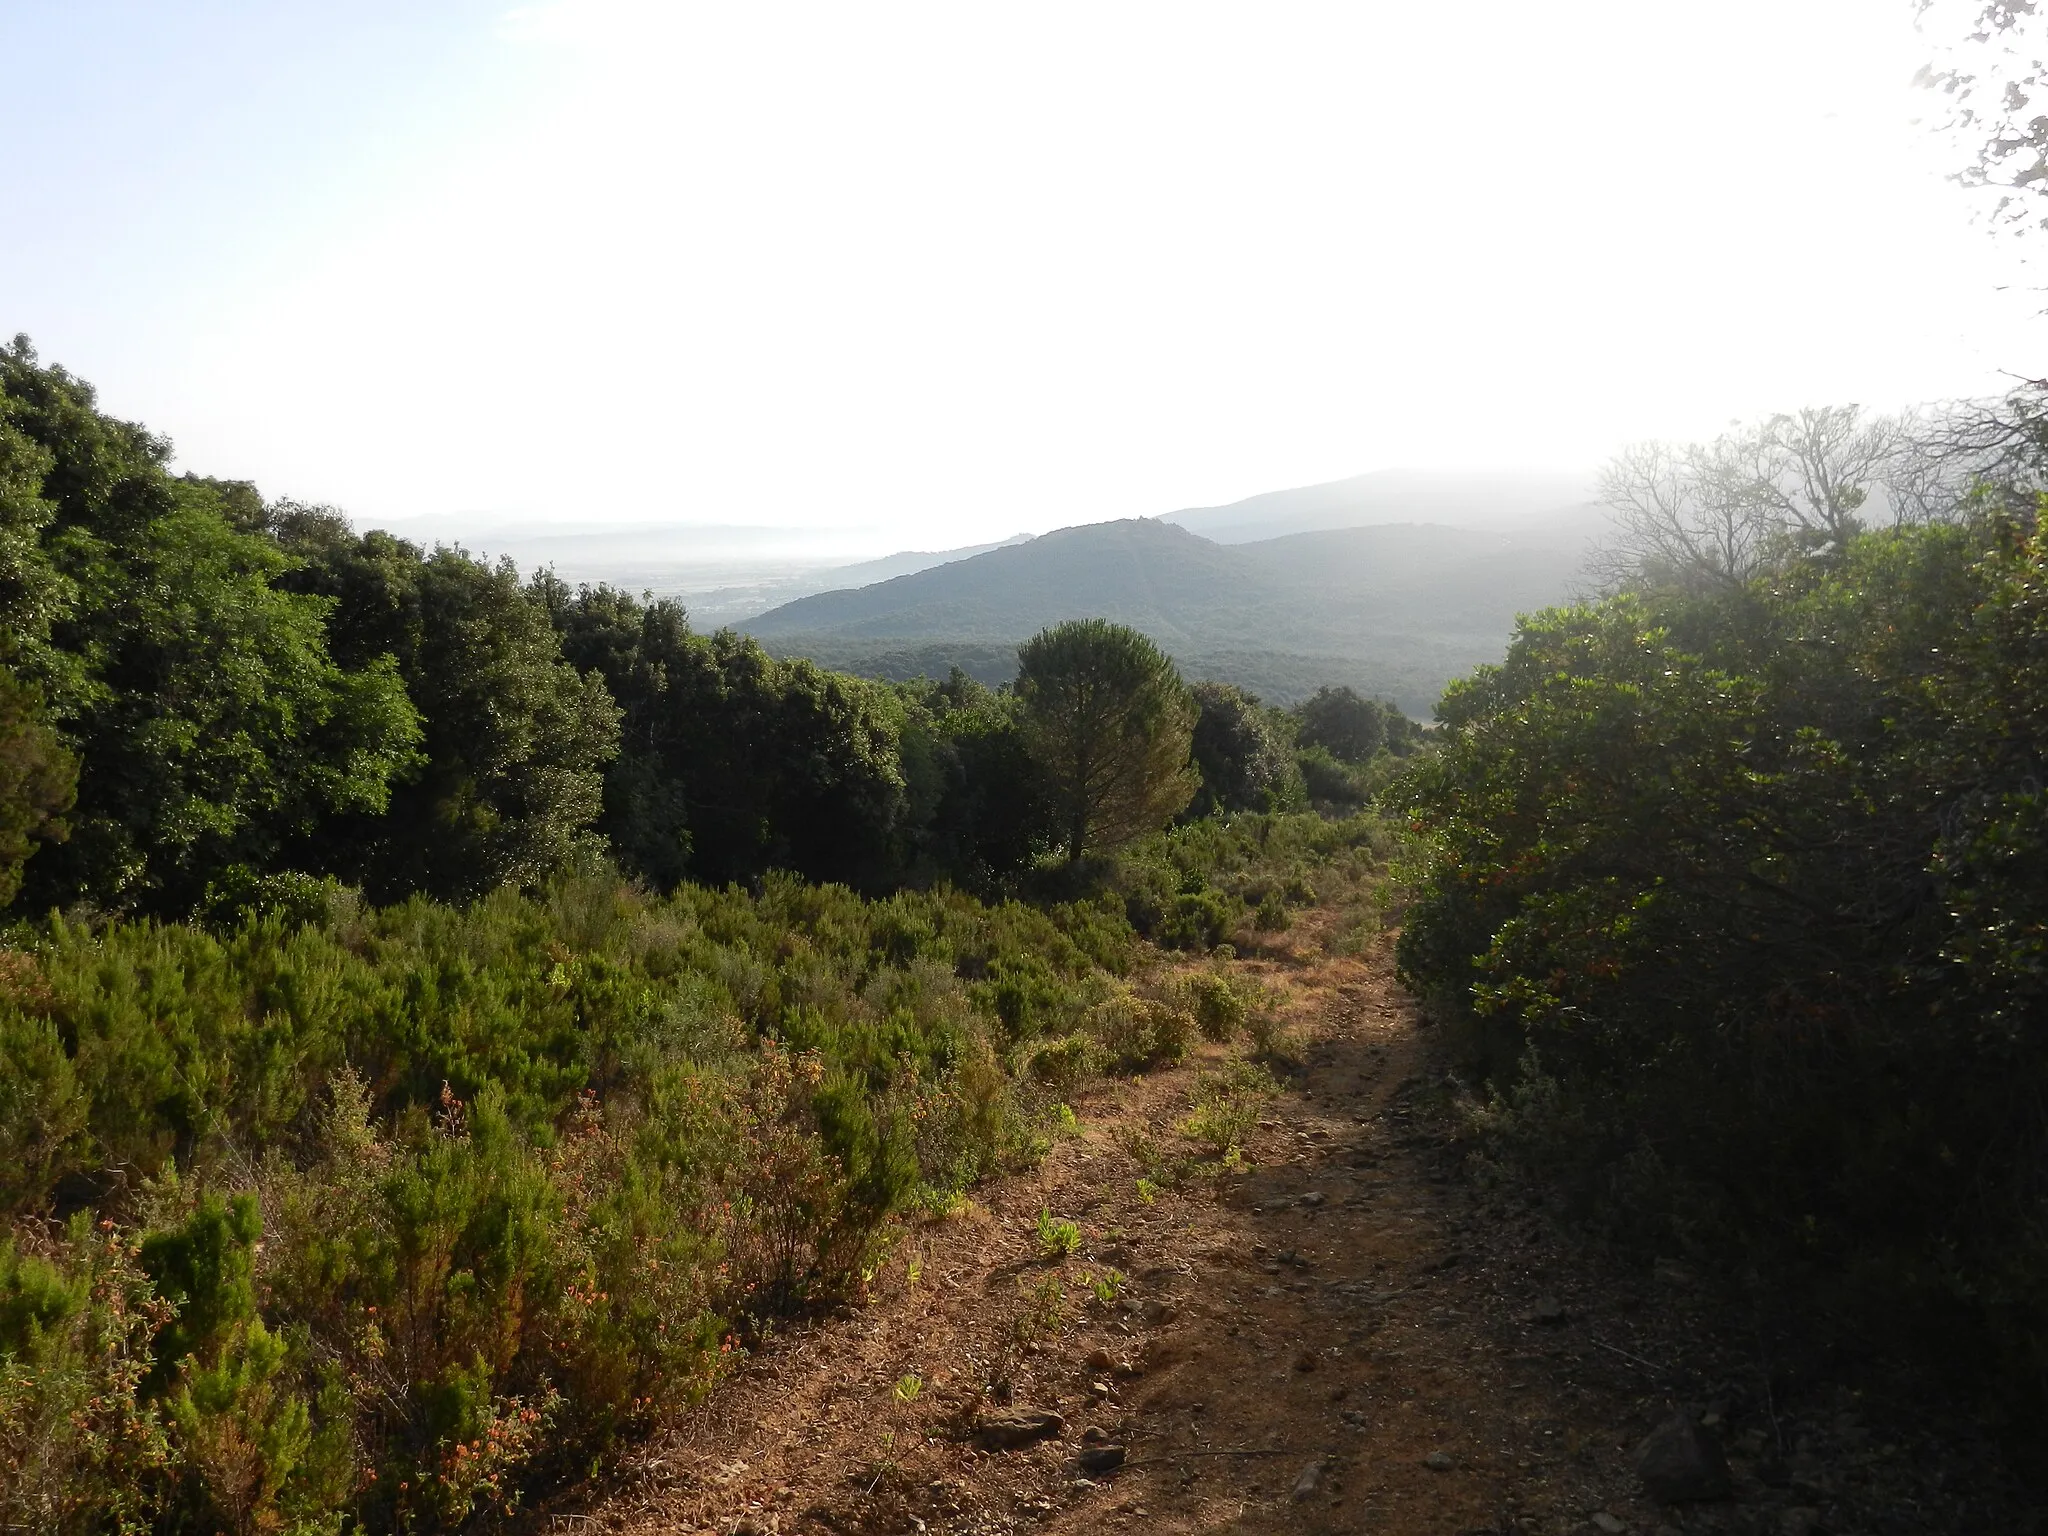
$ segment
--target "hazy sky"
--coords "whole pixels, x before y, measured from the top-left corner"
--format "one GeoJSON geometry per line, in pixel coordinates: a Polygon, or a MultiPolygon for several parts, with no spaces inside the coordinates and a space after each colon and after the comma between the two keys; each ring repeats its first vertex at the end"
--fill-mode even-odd
{"type": "Polygon", "coordinates": [[[1941,175],[1958,153],[1909,121],[1932,106],[1906,82],[1929,51],[1906,0],[1481,3],[890,4],[279,4],[0,2],[8,176],[0,195],[0,326],[99,384],[106,407],[170,434],[185,468],[255,478],[267,492],[339,503],[365,520],[459,513],[474,521],[745,522],[875,528],[878,545],[938,544],[1205,503],[1397,464],[1589,466],[1629,437],[1708,435],[1730,417],[1827,400],[1880,404],[1997,389],[2005,371],[2041,371],[2044,297],[1941,175]]]}

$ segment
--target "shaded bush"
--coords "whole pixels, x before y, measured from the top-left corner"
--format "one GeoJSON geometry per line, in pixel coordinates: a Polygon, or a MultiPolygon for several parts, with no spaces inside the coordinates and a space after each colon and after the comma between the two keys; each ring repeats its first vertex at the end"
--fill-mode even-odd
{"type": "Polygon", "coordinates": [[[1202,682],[1190,689],[1198,712],[1192,736],[1192,755],[1201,783],[1184,816],[1196,817],[1221,812],[1272,811],[1300,798],[1289,760],[1289,743],[1285,718],[1268,714],[1256,696],[1229,684],[1202,682]]]}
{"type": "Polygon", "coordinates": [[[1795,1294],[1883,1315],[1893,1335],[1918,1330],[1955,1360],[1999,1361],[2009,1380],[2038,1395],[2048,1372],[2048,1343],[2034,1322],[2048,1305],[2048,1053],[2032,1024],[2044,1000],[2039,935],[2048,905],[2048,821],[2041,816],[2043,602],[2048,550],[2032,518],[1855,536],[1840,551],[1723,595],[1626,597],[1526,620],[1507,657],[1446,697],[1442,750],[1415,770],[1406,793],[1434,854],[1399,944],[1404,973],[1466,1027],[1470,1062],[1498,1098],[1481,1123],[1595,1213],[1642,1239],[1796,1272],[1795,1294]]]}

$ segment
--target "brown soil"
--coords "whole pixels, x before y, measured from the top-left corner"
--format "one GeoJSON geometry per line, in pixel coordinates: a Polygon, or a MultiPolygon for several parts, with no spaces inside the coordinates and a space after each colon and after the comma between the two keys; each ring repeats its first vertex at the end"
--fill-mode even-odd
{"type": "Polygon", "coordinates": [[[1075,1105],[1080,1125],[1034,1171],[984,1187],[964,1214],[906,1228],[857,1310],[793,1330],[763,1348],[666,1440],[645,1450],[609,1487],[536,1513],[540,1529],[745,1533],[1261,1532],[1497,1533],[2026,1531],[2037,1518],[1978,1431],[1927,1405],[1859,1395],[1731,1300],[1681,1270],[1604,1254],[1512,1192],[1485,1191],[1457,1169],[1428,1033],[1383,958],[1336,958],[1305,931],[1269,956],[1237,962],[1285,991],[1297,1065],[1246,1147],[1248,1168],[1190,1177],[1141,1199],[1135,1135],[1186,1156],[1196,1150],[1177,1133],[1198,1074],[1223,1054],[1208,1046],[1184,1067],[1105,1085],[1075,1105]],[[1677,1407],[1692,1412],[1729,1451],[1734,1497],[1672,1508],[1648,1502],[1632,1466],[1632,1447],[1677,1407]],[[972,1432],[1007,1405],[1062,1414],[1061,1435],[1017,1450],[980,1450],[972,1432]],[[1036,1223],[1041,1209],[1081,1224],[1081,1251],[1056,1262],[1043,1258],[1036,1223]],[[1020,1339],[1019,1325],[1050,1278],[1066,1293],[1057,1331],[1020,1339]],[[1089,1437],[1126,1448],[1122,1469],[1085,1476],[1076,1462],[1089,1437]],[[1127,1279],[1114,1303],[1102,1304],[1082,1279],[1115,1270],[1127,1279]]]}

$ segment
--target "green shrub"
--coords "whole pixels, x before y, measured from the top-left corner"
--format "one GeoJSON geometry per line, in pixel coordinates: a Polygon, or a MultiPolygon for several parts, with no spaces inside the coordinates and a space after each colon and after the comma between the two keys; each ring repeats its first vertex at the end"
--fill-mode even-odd
{"type": "Polygon", "coordinates": [[[1218,1157],[1227,1158],[1240,1153],[1247,1138],[1256,1127],[1264,1103],[1279,1091],[1277,1082],[1264,1069],[1246,1062],[1235,1062],[1220,1071],[1202,1073],[1197,1082],[1190,1114],[1181,1121],[1178,1130],[1190,1139],[1207,1146],[1218,1157]]]}
{"type": "Polygon", "coordinates": [[[1175,896],[1159,922],[1155,938],[1160,945],[1167,948],[1205,952],[1224,942],[1234,927],[1238,915],[1233,900],[1219,892],[1203,891],[1198,893],[1183,893],[1175,896]]]}
{"type": "MultiPolygon", "coordinates": [[[[942,1207],[971,1181],[1042,1152],[1052,1109],[1109,1059],[1084,1024],[1120,989],[1102,962],[1127,967],[1134,939],[1118,904],[1087,900],[1046,911],[939,890],[877,899],[775,876],[755,894],[686,887],[657,899],[596,877],[455,908],[417,900],[379,909],[342,902],[303,925],[271,912],[229,928],[52,922],[0,955],[0,1137],[10,1211],[35,1214],[66,1189],[99,1189],[122,1250],[140,1245],[139,1297],[160,1289],[179,1306],[141,1330],[128,1411],[160,1441],[158,1472],[122,1471],[91,1438],[53,1445],[20,1508],[144,1509],[195,1527],[441,1529],[502,1513],[703,1393],[740,1340],[855,1289],[893,1212],[942,1207]],[[129,1483],[88,1499],[94,1466],[129,1483]]],[[[72,1353],[57,1373],[10,1368],[0,1436],[23,1445],[101,1390],[105,1366],[72,1353]]],[[[1171,1010],[1140,1001],[1126,1046],[1148,1061],[1175,1057],[1187,1035],[1171,1010]]],[[[13,1292],[44,1295],[18,1264],[13,1292]]]]}
{"type": "Polygon", "coordinates": [[[1193,1031],[1193,1021],[1187,1012],[1169,1002],[1145,997],[1121,989],[1091,1009],[1087,1028],[1109,1065],[1116,1070],[1135,1071],[1162,1064],[1177,1063],[1185,1058],[1193,1031]]]}
{"type": "Polygon", "coordinates": [[[1244,1025],[1246,1016],[1245,993],[1228,972],[1221,969],[1194,973],[1181,983],[1201,1032],[1205,1038],[1218,1043],[1228,1043],[1244,1025]]]}
{"type": "Polygon", "coordinates": [[[1570,1189],[1581,1211],[1643,1241],[1775,1268],[1794,1296],[1880,1319],[1887,1333],[1996,1370],[2038,1397],[2048,1342],[2032,1321],[2048,1303],[2041,1169],[2048,1146],[2048,1053],[2032,1020],[2047,1000],[2039,937],[2048,907],[2048,827],[2039,786],[2048,538],[2034,516],[1869,535],[1737,591],[1623,597],[1525,620],[1504,662],[1450,691],[1438,752],[1414,770],[1405,792],[1433,853],[1399,943],[1404,974],[1464,1031],[1466,1065],[1494,1098],[1493,1147],[1570,1189]]]}
{"type": "Polygon", "coordinates": [[[1042,1208],[1037,1219],[1036,1232],[1041,1256],[1048,1259],[1058,1259],[1077,1252],[1082,1240],[1079,1225],[1070,1220],[1052,1217],[1048,1209],[1042,1208]]]}
{"type": "Polygon", "coordinates": [[[1032,1079],[1066,1095],[1101,1069],[1102,1059],[1099,1047],[1091,1036],[1081,1032],[1075,1033],[1041,1044],[1027,1057],[1026,1068],[1032,1079]]]}
{"type": "Polygon", "coordinates": [[[1365,805],[1370,796],[1370,782],[1365,772],[1358,766],[1338,760],[1325,748],[1313,745],[1298,752],[1296,761],[1308,798],[1316,806],[1355,811],[1365,805]]]}
{"type": "Polygon", "coordinates": [[[99,1229],[81,1212],[61,1240],[40,1253],[24,1252],[19,1238],[0,1239],[0,1526],[66,1536],[106,1532],[142,1536],[165,1511],[164,1496],[177,1459],[162,1412],[141,1389],[152,1363],[152,1343],[168,1314],[134,1262],[127,1236],[99,1229]]]}

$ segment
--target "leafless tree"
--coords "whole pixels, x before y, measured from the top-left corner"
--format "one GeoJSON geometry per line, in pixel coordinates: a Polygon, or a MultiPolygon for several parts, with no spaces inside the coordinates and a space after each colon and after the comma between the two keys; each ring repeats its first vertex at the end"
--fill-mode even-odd
{"type": "MultiPolygon", "coordinates": [[[[1705,445],[1638,444],[1622,451],[1603,471],[1599,490],[1615,519],[1613,534],[1596,560],[1596,571],[1609,585],[1650,584],[1702,589],[1742,585],[1774,561],[1796,552],[1817,554],[1838,548],[1859,526],[1873,489],[1885,489],[1906,444],[1903,422],[1892,416],[1867,417],[1854,406],[1808,408],[1732,429],[1705,445]]],[[[1894,515],[1898,504],[1887,494],[1880,503],[1894,515]]]]}
{"type": "Polygon", "coordinates": [[[1934,24],[1939,54],[1919,71],[1918,83],[1943,97],[1946,110],[1942,127],[1967,145],[1968,160],[1954,178],[1966,187],[1990,189],[2000,194],[1989,214],[1994,225],[2024,232],[2048,226],[2048,112],[2048,42],[2040,0],[1918,0],[1922,25],[1934,24]]]}
{"type": "Polygon", "coordinates": [[[1625,449],[1603,469],[1599,483],[1601,499],[1614,515],[1613,533],[1594,555],[1593,570],[1610,587],[1644,583],[1693,589],[1739,586],[1760,571],[1764,557],[1763,527],[1752,506],[1738,491],[1722,443],[1682,446],[1648,441],[1625,449]]]}
{"type": "Polygon", "coordinates": [[[2048,488],[2048,380],[2024,384],[2000,401],[1955,401],[1895,415],[1867,416],[1856,406],[1809,408],[1736,427],[1706,445],[1636,444],[1616,456],[1601,474],[1600,494],[1613,515],[1612,533],[1595,556],[1593,570],[1607,588],[1649,586],[1704,590],[1734,587],[1789,559],[1826,558],[1861,528],[1959,521],[1973,505],[1994,501],[2029,513],[2048,488]]]}

